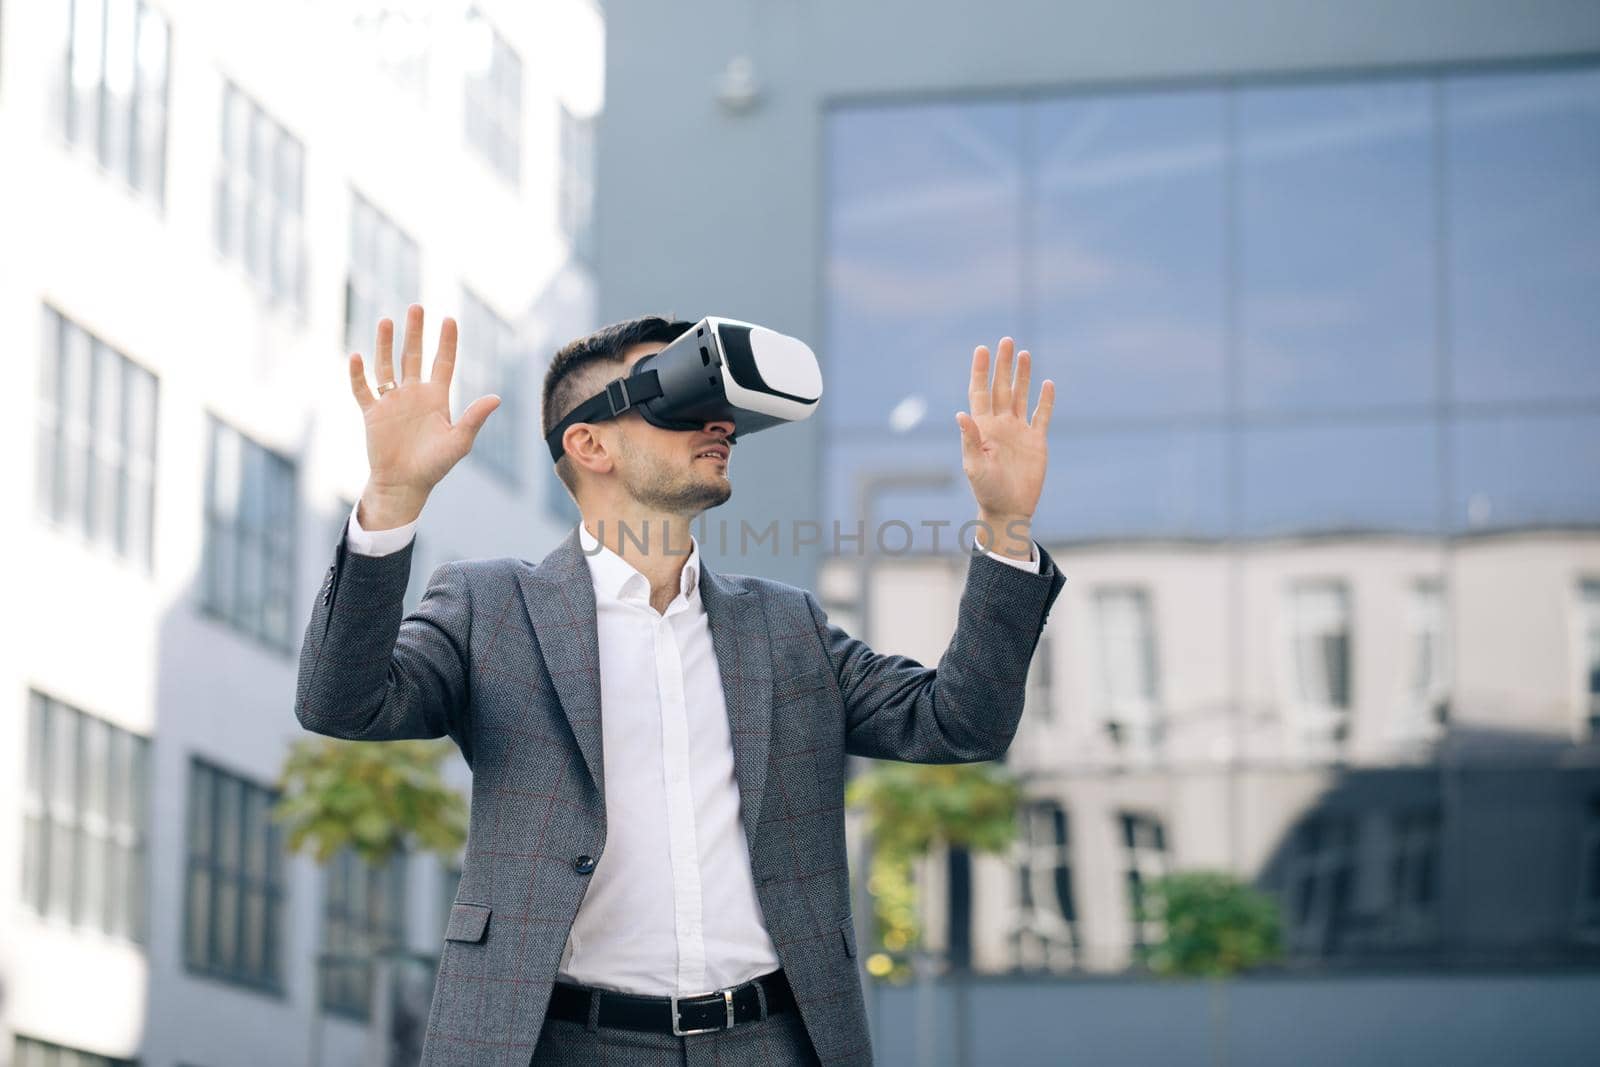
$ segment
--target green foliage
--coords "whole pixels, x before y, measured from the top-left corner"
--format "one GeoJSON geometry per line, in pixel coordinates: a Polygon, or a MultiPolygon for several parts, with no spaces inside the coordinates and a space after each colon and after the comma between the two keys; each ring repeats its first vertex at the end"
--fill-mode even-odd
{"type": "Polygon", "coordinates": [[[445,782],[439,767],[454,748],[446,741],[357,742],[311,737],[293,744],[279,780],[284,794],[272,817],[287,827],[288,848],[295,853],[310,848],[320,864],[348,845],[369,863],[378,867],[401,849],[430,850],[452,859],[466,839],[466,803],[464,797],[445,782]]]}
{"type": "Polygon", "coordinates": [[[1167,875],[1146,885],[1138,920],[1162,920],[1165,931],[1163,940],[1144,949],[1142,961],[1160,975],[1225,976],[1281,957],[1279,913],[1276,901],[1226,872],[1191,871],[1167,875]]]}
{"type": "Polygon", "coordinates": [[[910,975],[909,954],[921,939],[913,865],[940,844],[982,852],[999,852],[1009,847],[1016,834],[1016,810],[1022,794],[1019,784],[1001,766],[991,763],[925,765],[886,762],[852,781],[846,791],[846,803],[864,811],[873,846],[867,885],[873,901],[876,938],[885,951],[868,957],[868,971],[876,976],[901,982],[910,975]]]}

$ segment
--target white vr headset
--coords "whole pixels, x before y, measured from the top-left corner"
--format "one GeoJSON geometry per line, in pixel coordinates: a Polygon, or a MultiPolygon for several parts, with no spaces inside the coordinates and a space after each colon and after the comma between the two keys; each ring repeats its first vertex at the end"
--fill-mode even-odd
{"type": "Polygon", "coordinates": [[[651,425],[674,430],[698,430],[708,421],[729,421],[735,428],[727,440],[773,426],[808,418],[816,408],[822,392],[822,377],[815,354],[803,341],[754,324],[726,318],[708,317],[697,323],[664,348],[635,362],[629,374],[610,381],[605,389],[581,403],[545,436],[554,461],[562,458],[564,430],[577,423],[602,421],[636,409],[651,425]]]}

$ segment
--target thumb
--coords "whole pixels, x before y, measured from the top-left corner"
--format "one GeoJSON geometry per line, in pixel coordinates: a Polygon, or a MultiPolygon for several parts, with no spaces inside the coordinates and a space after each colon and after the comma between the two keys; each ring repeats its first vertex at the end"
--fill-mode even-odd
{"type": "Polygon", "coordinates": [[[477,435],[492,412],[497,409],[501,402],[498,395],[492,394],[477,399],[463,412],[454,429],[458,436],[464,438],[465,450],[469,451],[477,435]]]}

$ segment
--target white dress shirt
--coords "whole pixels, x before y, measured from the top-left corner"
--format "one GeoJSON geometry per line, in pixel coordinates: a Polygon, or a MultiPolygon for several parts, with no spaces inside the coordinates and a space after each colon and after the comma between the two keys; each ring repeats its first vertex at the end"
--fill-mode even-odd
{"type": "MultiPolygon", "coordinates": [[[[625,559],[603,546],[580,524],[578,530],[594,586],[601,690],[606,843],[568,937],[557,975],[563,980],[640,994],[690,996],[737,985],[781,966],[760,910],[743,826],[726,702],[699,586],[698,544],[692,538],[678,593],[662,614],[649,605],[649,581],[625,559]]],[[[402,549],[414,534],[416,521],[392,530],[365,531],[357,519],[358,504],[349,517],[348,547],[355,553],[378,556],[402,549]]],[[[988,553],[1003,562],[1037,572],[1038,548],[1028,562],[988,553]]]]}

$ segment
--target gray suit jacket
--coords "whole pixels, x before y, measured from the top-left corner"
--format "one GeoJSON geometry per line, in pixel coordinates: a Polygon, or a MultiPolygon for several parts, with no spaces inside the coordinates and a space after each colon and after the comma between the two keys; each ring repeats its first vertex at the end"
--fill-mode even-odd
{"type": "MultiPolygon", "coordinates": [[[[318,733],[357,740],[452,737],[472,769],[469,835],[457,898],[450,911],[425,1038],[424,1065],[529,1063],[567,936],[606,839],[596,609],[586,561],[575,530],[537,566],[513,557],[450,562],[436,569],[416,610],[402,618],[412,547],[378,558],[351,553],[342,534],[312,613],[301,650],[295,712],[301,725],[318,733]]],[[[971,560],[953,639],[934,670],[903,656],[879,655],[829,622],[813,594],[775,581],[702,571],[701,589],[730,718],[743,819],[761,911],[822,1062],[871,1064],[848,881],[842,799],[847,753],[926,764],[997,759],[1008,747],[1022,714],[1027,667],[1063,578],[1047,554],[1037,575],[976,554],[971,560]]]]}

